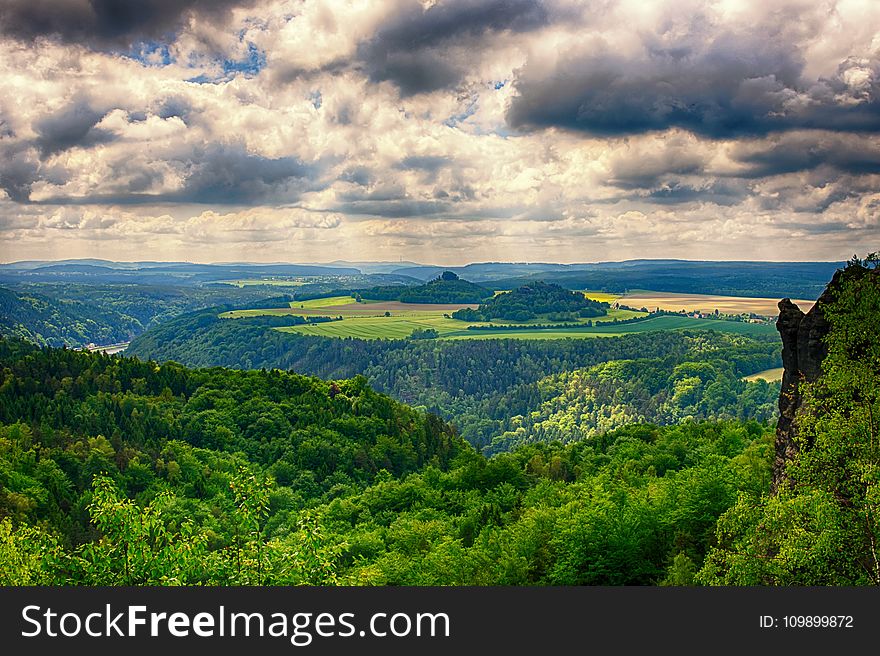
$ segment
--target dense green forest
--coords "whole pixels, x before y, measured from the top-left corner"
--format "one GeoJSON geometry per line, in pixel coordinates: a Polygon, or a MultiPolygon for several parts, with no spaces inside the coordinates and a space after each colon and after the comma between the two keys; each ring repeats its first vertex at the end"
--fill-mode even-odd
{"type": "MultiPolygon", "coordinates": [[[[699,421],[685,417],[669,427],[635,423],[561,443],[564,429],[487,458],[439,418],[373,391],[365,377],[328,381],[279,370],[189,369],[181,365],[36,347],[18,340],[0,340],[0,584],[351,584],[362,585],[519,584],[655,584],[840,585],[880,583],[878,559],[880,366],[880,273],[853,265],[824,313],[832,321],[821,379],[803,387],[804,407],[798,419],[800,452],[789,465],[789,484],[769,495],[774,448],[771,426],[748,419],[699,421]]],[[[561,368],[545,382],[549,400],[531,424],[542,426],[569,402],[589,396],[606,375],[618,385],[664,386],[669,380],[662,361],[672,362],[673,394],[716,413],[728,395],[714,373],[723,362],[734,371],[757,366],[773,343],[719,343],[720,335],[636,335],[637,340],[578,340],[542,354],[561,368]],[[602,358],[575,375],[569,364],[602,358]],[[706,385],[713,393],[696,395],[693,387],[706,385]]],[[[514,359],[543,372],[541,346],[498,342],[499,376],[514,359]]],[[[428,344],[390,344],[387,351],[425,360],[447,354],[428,344]]],[[[488,394],[494,372],[481,379],[473,359],[456,382],[488,394]]],[[[331,340],[356,360],[368,358],[357,341],[331,340]]]]}
{"type": "Polygon", "coordinates": [[[0,288],[0,334],[22,338],[40,345],[77,347],[92,343],[102,345],[128,341],[151,326],[196,309],[224,303],[233,303],[248,307],[267,295],[266,291],[253,288],[217,287],[187,287],[163,285],[93,285],[69,283],[30,283],[11,289],[0,288]]]}
{"type": "Polygon", "coordinates": [[[880,409],[880,271],[878,254],[872,254],[864,262],[854,259],[844,271],[831,302],[823,309],[832,329],[825,340],[828,352],[822,363],[822,374],[814,383],[800,385],[803,402],[796,419],[798,454],[786,469],[788,480],[774,495],[757,498],[744,495],[718,521],[716,546],[711,550],[698,581],[710,584],[743,585],[844,585],[861,584],[880,585],[880,409]]]}
{"type": "Polygon", "coordinates": [[[327,378],[346,378],[363,374],[374,388],[408,404],[423,407],[453,423],[463,437],[474,445],[492,452],[523,442],[560,438],[573,440],[637,421],[673,423],[688,419],[772,418],[779,385],[740,380],[744,376],[780,365],[779,342],[711,332],[666,331],[609,338],[538,341],[510,339],[436,342],[432,340],[365,340],[310,337],[275,331],[263,317],[230,321],[218,319],[215,310],[182,316],[154,329],[135,340],[126,352],[146,359],[173,360],[191,366],[223,366],[237,368],[282,368],[327,378]]]}
{"type": "Polygon", "coordinates": [[[453,318],[465,321],[492,321],[498,319],[512,321],[528,321],[542,317],[552,321],[575,321],[579,318],[606,316],[609,307],[608,303],[588,299],[581,292],[573,292],[557,285],[538,281],[524,285],[504,294],[500,294],[481,304],[478,309],[461,309],[452,314],[453,318]]]}
{"type": "Polygon", "coordinates": [[[880,496],[880,271],[874,258],[849,264],[823,310],[831,325],[820,379],[798,385],[804,402],[797,419],[799,451],[787,467],[787,483],[770,495],[774,448],[771,420],[779,385],[744,382],[742,376],[779,365],[779,342],[711,332],[649,333],[597,340],[373,341],[312,338],[272,330],[286,316],[222,322],[214,308],[170,320],[134,341],[134,353],[154,353],[159,361],[43,347],[12,337],[0,338],[0,584],[179,585],[183,584],[524,585],[628,584],[839,585],[879,584],[880,496]],[[193,365],[220,364],[232,366],[195,369],[163,360],[170,354],[193,365]]]}
{"type": "Polygon", "coordinates": [[[0,583],[187,584],[352,583],[356,584],[679,583],[690,581],[711,543],[715,520],[742,493],[756,495],[767,485],[771,448],[768,428],[755,423],[688,424],[677,428],[631,427],[578,443],[528,445],[488,460],[459,439],[442,421],[371,391],[363,378],[332,383],[279,371],[190,370],[178,365],[60,350],[38,350],[19,341],[0,341],[0,583]]]}
{"type": "Polygon", "coordinates": [[[22,338],[38,344],[59,346],[63,345],[80,346],[93,342],[99,344],[110,344],[130,340],[136,333],[143,332],[144,327],[138,319],[123,312],[70,300],[60,300],[40,293],[20,292],[0,288],[0,330],[4,335],[22,338]]]}

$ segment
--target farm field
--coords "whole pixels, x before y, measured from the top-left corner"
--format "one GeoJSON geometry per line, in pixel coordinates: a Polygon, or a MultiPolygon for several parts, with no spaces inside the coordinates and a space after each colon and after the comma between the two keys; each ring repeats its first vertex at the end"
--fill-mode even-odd
{"type": "Polygon", "coordinates": [[[373,301],[355,302],[354,298],[339,296],[291,303],[289,307],[266,309],[235,310],[220,314],[221,318],[232,318],[253,317],[265,315],[281,316],[286,315],[310,316],[383,317],[386,311],[393,315],[404,316],[438,315],[449,314],[463,308],[476,308],[477,304],[433,304],[403,303],[396,301],[373,301]]]}
{"type": "MultiPolygon", "coordinates": [[[[405,339],[416,329],[434,329],[442,339],[495,339],[499,338],[546,339],[611,337],[625,334],[664,330],[716,330],[735,334],[756,335],[776,334],[775,328],[771,325],[674,316],[660,316],[633,323],[621,324],[611,323],[616,319],[620,321],[643,316],[641,312],[629,310],[611,309],[606,317],[595,319],[593,326],[588,326],[585,319],[582,327],[561,327],[557,329],[505,329],[501,326],[512,322],[498,322],[499,328],[495,330],[467,330],[468,325],[493,325],[484,323],[467,323],[444,316],[462,308],[477,306],[464,304],[412,304],[395,301],[371,301],[357,303],[351,296],[338,296],[292,303],[287,307],[268,309],[236,310],[224,313],[219,317],[229,319],[263,316],[343,316],[342,320],[308,325],[277,327],[278,331],[325,337],[372,339],[405,339]]],[[[617,297],[605,293],[602,299],[612,301],[617,297]]],[[[534,320],[519,325],[540,324],[546,321],[534,320]]]]}
{"type": "Polygon", "coordinates": [[[633,333],[668,330],[709,330],[748,335],[762,335],[775,334],[775,329],[772,325],[702,319],[674,316],[661,316],[634,323],[616,325],[609,323],[580,328],[562,327],[558,329],[532,330],[524,329],[468,330],[463,322],[447,318],[440,311],[387,316],[351,316],[339,321],[310,325],[283,327],[276,330],[308,335],[345,338],[350,337],[365,339],[399,339],[408,337],[414,329],[435,329],[441,338],[458,339],[495,339],[499,338],[546,339],[609,337],[633,333]]]}
{"type": "MultiPolygon", "coordinates": [[[[777,304],[780,299],[772,298],[740,297],[643,291],[625,295],[616,299],[619,303],[638,308],[645,307],[650,310],[658,309],[677,312],[681,310],[711,313],[716,309],[723,313],[730,314],[752,313],[763,316],[773,317],[778,314],[777,304]]],[[[811,308],[815,301],[805,300],[793,300],[805,312],[811,308]]]]}
{"type": "Polygon", "coordinates": [[[782,380],[784,368],[773,368],[744,377],[743,380],[750,382],[754,382],[758,380],[763,380],[769,382],[777,382],[782,380]]]}
{"type": "Polygon", "coordinates": [[[615,294],[598,291],[582,290],[582,292],[587,298],[601,302],[614,303],[620,298],[620,294],[615,294]]]}
{"type": "Polygon", "coordinates": [[[611,324],[580,328],[561,328],[557,330],[517,330],[465,331],[465,335],[457,334],[448,336],[454,339],[462,338],[483,339],[510,337],[525,339],[547,339],[609,337],[627,334],[671,330],[708,330],[753,336],[775,334],[775,327],[767,324],[751,324],[739,322],[704,319],[695,319],[677,316],[660,316],[633,323],[620,325],[611,324]]]}

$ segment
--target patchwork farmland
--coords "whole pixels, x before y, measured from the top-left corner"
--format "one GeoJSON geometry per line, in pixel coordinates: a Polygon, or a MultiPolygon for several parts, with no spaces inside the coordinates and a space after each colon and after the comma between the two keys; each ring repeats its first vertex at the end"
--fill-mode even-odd
{"type": "MultiPolygon", "coordinates": [[[[515,329],[508,327],[514,322],[465,322],[449,317],[458,309],[477,306],[465,304],[413,304],[394,301],[377,301],[357,302],[351,296],[338,296],[291,303],[289,307],[267,309],[235,310],[221,314],[220,318],[231,319],[265,316],[342,317],[337,320],[311,324],[277,327],[278,331],[325,337],[371,339],[406,339],[416,330],[434,330],[441,339],[495,339],[502,338],[535,339],[594,338],[653,331],[676,330],[709,330],[754,336],[776,334],[773,325],[667,315],[649,317],[643,312],[613,308],[607,316],[593,320],[592,325],[585,319],[574,327],[569,323],[557,327],[528,329],[529,324],[547,324],[539,321],[518,323],[515,329]],[[646,319],[629,323],[614,323],[641,318],[646,319]],[[481,330],[469,330],[467,326],[480,326],[481,330]]],[[[618,298],[610,294],[586,292],[588,297],[613,303],[618,298]]]]}

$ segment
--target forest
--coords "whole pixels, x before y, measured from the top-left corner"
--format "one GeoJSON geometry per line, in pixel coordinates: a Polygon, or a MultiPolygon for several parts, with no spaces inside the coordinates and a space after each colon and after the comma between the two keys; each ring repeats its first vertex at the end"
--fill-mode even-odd
{"type": "Polygon", "coordinates": [[[92,343],[103,345],[127,341],[154,325],[199,308],[225,303],[237,303],[248,307],[266,296],[265,290],[253,288],[217,287],[188,287],[165,285],[99,285],[72,283],[29,283],[12,289],[0,288],[0,331],[3,335],[19,337],[41,345],[78,347],[92,343]]]}
{"type": "Polygon", "coordinates": [[[715,519],[743,493],[757,495],[769,478],[769,429],[757,423],[696,423],[664,429],[648,425],[619,429],[592,441],[528,445],[492,459],[482,456],[435,416],[409,408],[372,391],[363,378],[330,382],[279,371],[190,370],[181,366],[63,350],[39,350],[22,342],[0,341],[0,424],[0,582],[7,584],[229,584],[322,583],[381,584],[569,584],[690,582],[709,547],[715,519]]]}
{"type": "Polygon", "coordinates": [[[347,378],[362,374],[374,388],[401,401],[428,410],[451,422],[463,437],[478,448],[493,452],[517,443],[557,438],[577,439],[636,421],[673,423],[687,419],[728,419],[753,418],[764,421],[774,416],[779,385],[741,380],[745,376],[781,365],[778,339],[757,339],[713,332],[664,331],[607,338],[534,341],[510,339],[443,341],[427,339],[382,341],[309,337],[272,330],[261,317],[231,321],[219,319],[213,310],[182,316],[135,339],[127,352],[138,357],[177,361],[190,366],[223,366],[237,368],[280,368],[328,378],[347,378]],[[573,396],[583,396],[577,403],[569,403],[573,396]]]}
{"type": "Polygon", "coordinates": [[[783,485],[771,492],[775,449],[770,409],[779,386],[741,381],[742,376],[779,363],[779,342],[705,332],[651,333],[599,340],[465,342],[322,340],[259,343],[272,330],[251,321],[223,322],[211,311],[180,318],[202,336],[169,344],[196,359],[251,358],[236,368],[190,368],[178,363],[40,347],[15,338],[0,339],[0,585],[272,585],[276,584],[421,585],[880,585],[878,558],[880,371],[880,275],[873,260],[847,266],[823,311],[829,326],[821,378],[799,387],[804,402],[798,417],[798,448],[783,485]],[[424,403],[412,407],[372,389],[375,385],[472,410],[474,422],[503,422],[481,434],[459,409],[449,424],[424,403]],[[321,378],[301,374],[310,362],[321,378]]]}
{"type": "Polygon", "coordinates": [[[453,313],[451,317],[465,321],[491,321],[497,319],[512,321],[527,321],[543,317],[552,321],[575,321],[579,318],[606,316],[610,304],[587,298],[584,294],[565,289],[555,284],[538,281],[523,285],[507,293],[500,294],[483,303],[476,309],[463,308],[453,313]]]}

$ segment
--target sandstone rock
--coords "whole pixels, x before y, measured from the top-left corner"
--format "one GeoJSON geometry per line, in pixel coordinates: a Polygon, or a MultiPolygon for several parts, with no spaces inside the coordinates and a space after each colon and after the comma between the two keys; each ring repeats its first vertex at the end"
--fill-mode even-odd
{"type": "Polygon", "coordinates": [[[832,301],[834,293],[840,282],[841,271],[838,271],[813,307],[805,314],[788,298],[782,299],[778,305],[780,312],[776,325],[783,342],[782,356],[784,371],[779,402],[780,417],[777,423],[772,485],[773,492],[786,483],[787,479],[785,468],[797,453],[797,412],[801,405],[800,385],[817,380],[821,375],[821,365],[828,352],[823,338],[830,332],[830,324],[824,315],[823,306],[832,301]]]}

